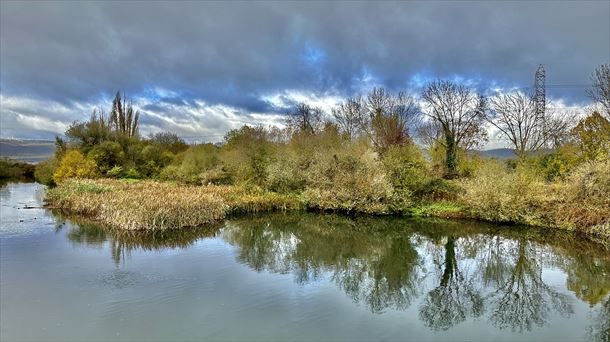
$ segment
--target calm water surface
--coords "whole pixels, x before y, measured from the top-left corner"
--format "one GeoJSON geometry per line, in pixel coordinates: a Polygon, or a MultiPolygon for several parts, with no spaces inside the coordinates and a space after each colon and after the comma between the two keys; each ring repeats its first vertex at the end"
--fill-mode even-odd
{"type": "Polygon", "coordinates": [[[610,253],[599,245],[567,234],[505,228],[477,223],[389,218],[348,218],[330,215],[298,214],[276,214],[230,220],[217,227],[152,235],[130,235],[113,233],[82,219],[69,219],[40,207],[43,188],[35,184],[10,184],[1,189],[0,270],[0,340],[404,340],[608,340],[610,321],[610,253]]]}

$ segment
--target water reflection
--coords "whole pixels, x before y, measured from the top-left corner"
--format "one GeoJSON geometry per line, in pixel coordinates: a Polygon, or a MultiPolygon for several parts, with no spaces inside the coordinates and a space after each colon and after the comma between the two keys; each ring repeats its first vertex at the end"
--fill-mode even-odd
{"type": "Polygon", "coordinates": [[[468,317],[476,318],[482,315],[484,306],[482,293],[480,288],[475,285],[473,274],[468,268],[469,265],[463,269],[458,262],[458,256],[456,256],[456,238],[453,236],[448,236],[442,247],[444,252],[442,262],[434,258],[434,263],[436,272],[433,273],[434,281],[438,285],[427,293],[423,303],[420,307],[420,317],[425,325],[435,330],[446,330],[454,325],[463,321],[468,317]]]}
{"type": "Polygon", "coordinates": [[[114,262],[118,264],[134,250],[139,250],[150,251],[168,249],[186,248],[192,246],[198,239],[214,237],[218,234],[218,230],[219,226],[171,231],[143,232],[123,231],[108,229],[93,221],[81,217],[70,215],[66,215],[59,211],[53,211],[56,219],[56,229],[60,230],[67,226],[67,238],[73,243],[77,245],[84,245],[95,248],[101,248],[106,244],[110,245],[111,257],[114,262]]]}
{"type": "Polygon", "coordinates": [[[237,260],[253,270],[292,275],[296,283],[305,284],[330,280],[356,303],[366,306],[372,313],[417,308],[419,319],[431,330],[447,330],[465,321],[477,318],[488,322],[499,329],[523,332],[544,326],[556,317],[569,317],[574,314],[574,301],[584,301],[592,308],[587,339],[602,341],[608,339],[610,311],[610,253],[602,246],[568,233],[505,228],[477,223],[436,220],[411,220],[395,218],[349,218],[331,215],[293,214],[287,215],[267,215],[232,220],[220,227],[148,234],[130,234],[108,231],[86,221],[77,220],[66,235],[73,243],[96,247],[109,243],[113,259],[117,264],[134,249],[150,250],[189,247],[201,238],[218,237],[235,247],[237,260]]]}
{"type": "Polygon", "coordinates": [[[588,329],[587,334],[587,339],[591,341],[610,341],[610,298],[607,298],[603,304],[598,308],[595,311],[591,320],[591,324],[588,329]]]}
{"type": "Polygon", "coordinates": [[[501,276],[492,278],[496,285],[496,289],[489,298],[491,308],[490,321],[496,326],[500,328],[510,327],[511,329],[520,331],[531,330],[533,326],[544,326],[551,312],[555,312],[563,316],[568,316],[574,312],[568,296],[559,292],[544,282],[542,275],[543,269],[539,256],[540,248],[522,238],[515,242],[513,248],[506,248],[503,252],[507,255],[508,262],[497,266],[504,269],[507,265],[511,265],[508,271],[501,276]]]}
{"type": "MultiPolygon", "coordinates": [[[[297,218],[251,219],[233,222],[225,228],[224,239],[239,248],[239,260],[258,270],[295,274],[297,282],[313,281],[316,275],[330,273],[333,280],[356,302],[363,303],[376,313],[389,309],[407,309],[416,297],[421,297],[418,309],[420,318],[425,325],[434,330],[446,330],[468,319],[483,317],[498,328],[521,332],[543,326],[554,316],[568,317],[574,313],[571,297],[553,284],[549,284],[545,274],[559,267],[567,276],[567,288],[578,298],[594,305],[607,296],[610,285],[610,255],[603,247],[571,235],[558,232],[524,231],[480,224],[431,220],[419,221],[392,219],[350,219],[333,216],[304,215],[297,218]]],[[[608,315],[608,309],[601,307],[598,322],[603,322],[608,315]]],[[[607,331],[607,325],[599,324],[594,331],[607,331]]]]}
{"type": "Polygon", "coordinates": [[[234,221],[225,228],[223,235],[226,240],[239,248],[239,260],[255,269],[281,273],[293,272],[298,283],[314,281],[322,274],[327,275],[356,302],[365,304],[374,312],[381,312],[388,308],[402,309],[407,308],[418,291],[417,282],[422,269],[420,257],[414,247],[413,235],[407,234],[390,220],[359,219],[351,220],[335,216],[325,216],[305,215],[296,217],[292,216],[277,216],[272,220],[261,218],[234,221]]]}

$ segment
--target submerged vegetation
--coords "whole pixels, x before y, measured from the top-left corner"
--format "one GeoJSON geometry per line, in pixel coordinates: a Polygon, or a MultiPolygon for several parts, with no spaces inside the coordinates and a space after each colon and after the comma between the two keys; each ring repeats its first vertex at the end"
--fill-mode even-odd
{"type": "Polygon", "coordinates": [[[72,124],[66,132],[67,140],[57,139],[56,157],[37,166],[36,177],[42,183],[57,186],[48,190],[47,199],[51,205],[91,216],[113,226],[128,229],[161,229],[200,225],[220,220],[229,214],[276,210],[303,209],[346,213],[385,214],[474,218],[485,220],[578,230],[609,238],[610,232],[610,114],[606,108],[589,113],[573,123],[557,115],[539,118],[529,96],[519,93],[488,98],[465,86],[446,81],[430,83],[419,98],[400,91],[396,95],[378,87],[368,94],[350,99],[328,114],[306,104],[299,104],[287,114],[286,128],[245,126],[228,132],[221,144],[188,145],[174,133],[158,133],[147,138],[138,135],[138,112],[125,104],[126,99],[117,94],[109,117],[102,111],[94,111],[90,121],[72,124]],[[487,140],[487,124],[495,126],[517,152],[515,158],[508,160],[485,159],[469,151],[487,140]]]}

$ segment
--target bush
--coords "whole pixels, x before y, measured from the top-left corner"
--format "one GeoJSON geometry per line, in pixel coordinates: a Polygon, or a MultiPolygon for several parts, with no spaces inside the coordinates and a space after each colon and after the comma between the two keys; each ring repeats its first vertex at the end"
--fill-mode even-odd
{"type": "Polygon", "coordinates": [[[57,169],[53,175],[53,180],[56,184],[60,184],[70,178],[94,178],[97,174],[97,166],[93,160],[85,157],[77,150],[69,150],[63,157],[57,169]]]}
{"type": "Polygon", "coordinates": [[[50,186],[56,185],[53,179],[53,175],[59,166],[59,162],[57,158],[54,157],[37,164],[35,168],[34,175],[34,179],[39,183],[50,186]]]}
{"type": "Polygon", "coordinates": [[[465,190],[460,198],[469,208],[474,216],[483,219],[496,222],[509,222],[533,225],[548,225],[549,221],[544,209],[554,200],[553,193],[540,177],[536,175],[533,169],[520,164],[514,171],[509,171],[501,162],[489,161],[480,168],[472,179],[462,181],[461,185],[465,190]]]}
{"type": "Polygon", "coordinates": [[[464,189],[458,185],[455,181],[446,180],[441,178],[435,178],[428,181],[421,186],[415,194],[415,196],[421,200],[426,201],[453,201],[457,200],[460,195],[464,192],[464,189]]]}
{"type": "Polygon", "coordinates": [[[571,171],[579,165],[578,148],[573,144],[569,143],[562,146],[552,153],[540,157],[535,160],[537,164],[538,171],[547,181],[564,180],[571,171]]]}
{"type": "Polygon", "coordinates": [[[388,213],[394,210],[392,199],[393,195],[392,187],[386,178],[382,165],[376,159],[376,153],[371,149],[362,150],[357,148],[348,148],[331,151],[319,151],[315,154],[310,166],[305,172],[306,182],[306,189],[303,194],[308,207],[317,209],[351,213],[355,212],[379,214],[388,213]]]}
{"type": "Polygon", "coordinates": [[[106,174],[107,176],[113,178],[119,178],[123,176],[123,168],[120,166],[113,166],[106,174]]]}
{"type": "Polygon", "coordinates": [[[408,144],[402,147],[395,146],[390,148],[384,156],[382,162],[387,178],[393,187],[395,194],[409,200],[413,193],[421,189],[427,178],[427,170],[426,163],[421,152],[417,146],[413,144],[408,144]]]}
{"type": "Polygon", "coordinates": [[[124,178],[131,179],[140,179],[141,177],[140,173],[134,168],[129,168],[131,169],[128,169],[124,176],[124,178]]]}
{"type": "Polygon", "coordinates": [[[125,155],[121,146],[119,143],[111,141],[106,141],[94,146],[87,155],[87,157],[93,160],[96,164],[100,173],[104,174],[113,167],[118,165],[122,165],[124,161],[125,155]]]}
{"type": "Polygon", "coordinates": [[[211,144],[200,145],[192,146],[187,150],[176,157],[173,163],[165,167],[160,173],[160,178],[164,180],[169,180],[192,184],[202,184],[202,176],[205,172],[216,168],[220,163],[217,147],[211,144]]]}
{"type": "Polygon", "coordinates": [[[581,229],[590,230],[597,234],[610,238],[610,160],[603,161],[594,161],[585,163],[579,167],[570,175],[562,189],[562,200],[560,204],[552,207],[557,224],[574,228],[581,229]]]}
{"type": "MultiPolygon", "coordinates": [[[[457,175],[453,176],[464,177],[470,177],[474,175],[479,167],[481,167],[484,161],[480,156],[468,152],[461,148],[457,150],[457,163],[456,167],[457,175]]],[[[429,151],[431,162],[431,168],[435,176],[440,177],[445,176],[445,165],[446,153],[445,148],[440,141],[436,141],[429,151]]]]}
{"type": "Polygon", "coordinates": [[[237,130],[232,130],[227,133],[225,137],[225,143],[220,152],[220,158],[225,169],[228,172],[235,183],[240,184],[250,183],[261,187],[265,186],[267,179],[267,171],[273,157],[273,147],[268,139],[266,130],[262,127],[254,127],[244,126],[237,130]]]}
{"type": "Polygon", "coordinates": [[[304,189],[306,181],[303,170],[300,166],[298,157],[289,151],[288,150],[279,152],[276,159],[268,166],[267,173],[267,189],[280,193],[289,193],[301,191],[304,189]]]}
{"type": "Polygon", "coordinates": [[[170,164],[174,158],[174,154],[170,151],[165,149],[159,145],[147,145],[142,150],[138,159],[137,166],[138,172],[144,177],[148,178],[157,177],[163,168],[170,164]]]}
{"type": "Polygon", "coordinates": [[[161,149],[169,151],[173,154],[177,154],[186,151],[190,146],[181,138],[177,134],[170,132],[160,132],[152,135],[150,139],[150,142],[157,146],[161,147],[161,149]]]}

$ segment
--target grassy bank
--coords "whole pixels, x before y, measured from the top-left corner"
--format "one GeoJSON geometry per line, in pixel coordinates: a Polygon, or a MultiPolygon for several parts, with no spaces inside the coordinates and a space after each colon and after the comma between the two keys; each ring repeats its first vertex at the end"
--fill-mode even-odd
{"type": "Polygon", "coordinates": [[[105,180],[70,180],[57,187],[48,189],[46,199],[49,205],[73,213],[81,214],[115,228],[130,230],[161,230],[173,228],[195,227],[220,221],[230,214],[243,213],[251,213],[263,211],[290,210],[299,208],[299,201],[293,196],[274,194],[255,189],[248,189],[232,186],[196,186],[182,185],[166,182],[115,180],[103,179],[105,180]]]}
{"type": "MultiPolygon", "coordinates": [[[[101,179],[95,180],[82,180],[72,179],[47,191],[46,200],[49,205],[73,213],[84,215],[116,228],[130,230],[158,230],[199,226],[221,221],[229,215],[302,209],[336,211],[338,206],[324,207],[324,202],[318,202],[306,192],[301,194],[281,194],[262,190],[256,187],[187,185],[169,182],[101,179]]],[[[408,207],[391,212],[387,211],[388,206],[380,206],[381,210],[377,212],[368,211],[352,211],[352,213],[381,214],[392,214],[449,218],[468,218],[494,222],[525,224],[533,226],[573,230],[595,235],[610,243],[610,199],[605,190],[609,179],[599,176],[606,174],[597,165],[574,175],[570,182],[560,186],[543,182],[522,173],[504,173],[494,169],[484,170],[471,180],[454,181],[457,194],[451,199],[440,199],[414,203],[408,207]]]]}

